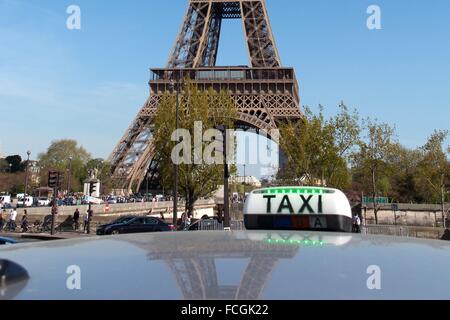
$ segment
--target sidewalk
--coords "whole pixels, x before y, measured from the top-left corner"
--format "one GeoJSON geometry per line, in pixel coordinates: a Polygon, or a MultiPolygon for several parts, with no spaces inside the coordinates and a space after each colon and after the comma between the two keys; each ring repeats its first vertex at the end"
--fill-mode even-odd
{"type": "Polygon", "coordinates": [[[0,235],[6,237],[24,239],[32,239],[44,241],[57,240],[70,239],[81,238],[96,237],[95,233],[88,234],[73,232],[65,232],[61,233],[57,232],[53,236],[47,233],[15,233],[9,232],[3,233],[3,231],[0,235]]]}

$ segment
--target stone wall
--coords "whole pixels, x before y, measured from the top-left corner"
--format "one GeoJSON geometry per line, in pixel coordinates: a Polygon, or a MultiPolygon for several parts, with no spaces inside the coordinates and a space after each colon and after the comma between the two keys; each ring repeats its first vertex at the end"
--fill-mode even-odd
{"type": "MultiPolygon", "coordinates": [[[[385,225],[401,225],[410,226],[433,227],[443,227],[442,213],[438,211],[432,211],[428,210],[418,211],[413,210],[397,211],[394,215],[394,211],[390,210],[380,210],[378,213],[378,224],[385,225]]],[[[363,218],[367,219],[367,224],[375,224],[375,215],[373,209],[368,209],[365,214],[363,209],[363,218]]],[[[448,222],[446,226],[450,225],[448,222]]]]}

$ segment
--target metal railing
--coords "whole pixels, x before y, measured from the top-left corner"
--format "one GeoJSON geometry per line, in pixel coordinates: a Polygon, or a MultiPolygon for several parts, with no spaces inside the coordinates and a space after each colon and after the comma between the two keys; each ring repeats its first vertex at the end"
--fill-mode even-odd
{"type": "MultiPolygon", "coordinates": [[[[215,231],[224,230],[224,224],[219,222],[215,220],[214,221],[206,220],[204,221],[199,222],[199,226],[198,230],[201,231],[215,231]]],[[[241,230],[245,230],[244,222],[242,221],[231,221],[231,230],[236,230],[234,231],[241,230]]]]}
{"type": "Polygon", "coordinates": [[[296,80],[294,68],[258,68],[236,67],[227,67],[223,68],[219,67],[212,67],[210,68],[188,68],[182,69],[178,68],[172,69],[151,69],[151,81],[169,81],[172,79],[183,79],[188,78],[192,80],[201,81],[266,81],[268,80],[292,82],[296,80]]]}
{"type": "Polygon", "coordinates": [[[362,228],[362,233],[368,235],[382,235],[402,237],[417,238],[436,239],[440,239],[444,236],[445,228],[420,227],[414,226],[402,226],[380,225],[368,225],[362,228]]]}
{"type": "MultiPolygon", "coordinates": [[[[367,235],[379,235],[392,236],[406,238],[414,238],[437,239],[441,239],[444,234],[445,230],[444,228],[432,228],[408,226],[373,225],[369,225],[362,227],[362,234],[367,235]]],[[[206,220],[199,222],[198,231],[219,231],[224,230],[224,224],[217,221],[206,220]]],[[[245,230],[244,221],[238,220],[231,220],[231,230],[245,230]]]]}
{"type": "Polygon", "coordinates": [[[408,227],[402,226],[397,226],[375,225],[369,225],[362,228],[362,233],[368,235],[385,235],[403,237],[410,237],[410,231],[408,227]]]}

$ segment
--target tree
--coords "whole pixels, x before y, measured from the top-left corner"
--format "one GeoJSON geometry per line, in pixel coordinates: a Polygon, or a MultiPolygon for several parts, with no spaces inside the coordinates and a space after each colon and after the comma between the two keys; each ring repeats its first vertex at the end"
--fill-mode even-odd
{"type": "Polygon", "coordinates": [[[345,163],[345,167],[348,168],[348,163],[355,151],[354,148],[359,144],[360,138],[361,128],[359,124],[359,116],[355,109],[351,114],[343,101],[339,106],[340,112],[329,120],[337,154],[337,159],[341,159],[341,160],[331,164],[331,175],[330,180],[332,181],[336,176],[345,175],[345,183],[347,183],[348,178],[348,170],[344,170],[338,166],[343,166],[342,159],[345,163]]]}
{"type": "Polygon", "coordinates": [[[0,173],[0,192],[6,192],[13,195],[19,193],[23,193],[25,188],[24,189],[25,173],[23,172],[18,172],[16,173],[0,173]]]}
{"type": "MultiPolygon", "coordinates": [[[[226,125],[232,128],[237,115],[236,107],[230,95],[224,92],[217,93],[213,90],[201,91],[194,84],[186,83],[184,90],[180,95],[179,114],[179,128],[183,128],[190,136],[194,138],[195,122],[201,122],[202,136],[204,131],[220,125],[226,125]]],[[[223,165],[208,164],[202,161],[200,164],[194,160],[192,155],[207,153],[212,156],[210,148],[211,142],[201,141],[199,145],[195,145],[193,141],[183,141],[188,149],[176,155],[191,161],[193,163],[183,163],[179,165],[179,189],[186,201],[186,209],[187,213],[193,213],[195,203],[198,199],[209,197],[217,190],[218,186],[223,184],[223,165]]],[[[162,99],[154,120],[154,143],[162,182],[167,190],[173,187],[173,164],[172,153],[180,144],[170,139],[175,131],[176,125],[175,119],[176,109],[176,99],[174,95],[166,94],[162,99]]]]}
{"type": "Polygon", "coordinates": [[[386,181],[387,162],[393,153],[395,144],[394,137],[395,129],[387,124],[367,119],[366,135],[364,140],[359,141],[360,151],[353,156],[355,170],[354,171],[356,176],[360,176],[363,181],[363,185],[371,185],[371,190],[374,201],[374,211],[376,224],[378,224],[378,212],[380,208],[377,202],[377,198],[381,190],[385,194],[388,192],[389,185],[386,181]]]}
{"type": "Polygon", "coordinates": [[[395,202],[400,203],[420,203],[426,201],[426,199],[421,193],[417,186],[416,177],[417,175],[418,165],[422,158],[420,150],[414,149],[408,149],[398,143],[392,146],[392,151],[389,158],[387,160],[388,166],[386,170],[389,176],[390,188],[389,196],[394,199],[395,202]]]}
{"type": "Polygon", "coordinates": [[[347,163],[347,159],[353,148],[357,144],[359,132],[358,117],[356,113],[350,114],[347,107],[343,103],[339,106],[340,112],[336,117],[325,120],[323,113],[323,107],[320,106],[320,111],[318,115],[313,114],[310,108],[306,107],[304,119],[301,121],[283,123],[279,125],[281,137],[280,142],[280,147],[286,155],[288,159],[287,167],[280,173],[279,178],[294,181],[301,184],[305,183],[311,185],[319,184],[322,186],[331,186],[339,188],[346,188],[349,183],[349,175],[347,163]]]}
{"type": "Polygon", "coordinates": [[[417,182],[427,188],[422,188],[422,191],[427,195],[429,200],[435,201],[441,203],[442,215],[442,219],[444,222],[446,213],[445,202],[447,198],[447,191],[450,186],[450,163],[447,157],[450,152],[450,148],[446,149],[443,147],[445,141],[448,136],[448,131],[435,131],[430,137],[425,145],[420,148],[422,155],[422,159],[418,165],[417,182]]]}
{"type": "Polygon", "coordinates": [[[46,175],[48,170],[58,170],[66,173],[71,167],[71,176],[75,178],[74,180],[70,180],[74,183],[74,187],[79,187],[87,176],[86,165],[91,158],[90,154],[74,140],[59,140],[57,141],[53,141],[46,152],[38,155],[38,159],[41,169],[43,181],[46,181],[46,175]]]}
{"type": "Polygon", "coordinates": [[[5,160],[9,163],[7,164],[11,164],[10,170],[11,168],[11,173],[14,173],[19,172],[24,170],[24,166],[22,164],[22,159],[20,155],[12,155],[5,158],[5,160]]]}

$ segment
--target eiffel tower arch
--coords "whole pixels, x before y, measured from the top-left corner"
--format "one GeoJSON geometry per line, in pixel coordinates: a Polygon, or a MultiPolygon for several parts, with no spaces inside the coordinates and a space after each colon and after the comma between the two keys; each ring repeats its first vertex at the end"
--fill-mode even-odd
{"type": "MultiPolygon", "coordinates": [[[[207,299],[232,300],[256,300],[263,299],[264,290],[269,283],[279,262],[292,259],[298,254],[299,247],[294,245],[269,244],[263,240],[253,239],[246,234],[239,235],[215,233],[210,235],[195,246],[187,246],[174,237],[155,237],[150,240],[137,238],[126,240],[131,244],[147,252],[149,263],[157,261],[164,262],[177,284],[183,299],[188,300],[203,300],[207,299]],[[218,262],[224,260],[243,263],[241,274],[235,274],[240,279],[238,283],[224,285],[222,283],[226,276],[218,271],[218,262]]],[[[277,235],[268,233],[262,236],[267,238],[277,235]]]]}
{"type": "MultiPolygon", "coordinates": [[[[156,113],[161,98],[166,92],[174,93],[170,83],[177,79],[189,79],[201,89],[227,90],[235,101],[238,111],[238,116],[235,120],[236,128],[256,130],[257,133],[269,133],[271,129],[276,129],[279,122],[301,119],[299,89],[294,69],[283,67],[273,34],[264,0],[190,0],[189,5],[167,64],[166,68],[151,69],[150,96],[113,151],[108,159],[112,166],[112,175],[122,189],[137,191],[147,175],[157,176],[157,159],[154,159],[154,148],[152,140],[152,121],[156,113]],[[216,63],[222,23],[226,19],[241,19],[247,45],[250,67],[217,67],[216,63]]],[[[182,91],[183,87],[178,83],[175,89],[182,91]]]]}

